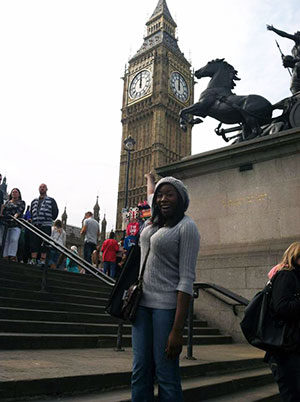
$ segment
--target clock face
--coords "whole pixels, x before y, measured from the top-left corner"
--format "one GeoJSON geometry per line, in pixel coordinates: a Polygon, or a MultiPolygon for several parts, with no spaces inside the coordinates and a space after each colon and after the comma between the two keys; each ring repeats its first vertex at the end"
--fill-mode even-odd
{"type": "Polygon", "coordinates": [[[132,79],[129,89],[129,94],[132,99],[137,99],[142,97],[146,94],[150,87],[151,83],[151,74],[149,70],[144,70],[140,72],[132,79]]]}
{"type": "Polygon", "coordinates": [[[185,102],[188,100],[189,95],[188,90],[188,86],[184,78],[181,74],[177,72],[173,72],[171,75],[170,81],[170,85],[172,90],[175,95],[180,101],[185,102]]]}

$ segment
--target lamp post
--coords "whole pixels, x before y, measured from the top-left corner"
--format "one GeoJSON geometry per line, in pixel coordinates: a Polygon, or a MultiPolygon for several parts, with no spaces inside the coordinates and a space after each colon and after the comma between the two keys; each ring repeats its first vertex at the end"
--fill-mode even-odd
{"type": "Polygon", "coordinates": [[[136,143],[136,141],[129,135],[124,141],[124,148],[126,152],[127,150],[127,166],[126,171],[125,190],[125,201],[124,208],[126,209],[128,206],[128,189],[129,175],[130,161],[131,151],[133,150],[134,146],[136,143]]]}
{"type": "MultiPolygon", "coordinates": [[[[136,142],[130,135],[124,140],[123,145],[124,143],[124,149],[127,153],[127,165],[126,169],[125,190],[125,196],[124,209],[128,209],[128,192],[129,176],[130,160],[131,152],[133,149],[136,142]]],[[[123,324],[119,323],[118,327],[117,338],[116,350],[117,352],[124,351],[124,349],[122,346],[123,324]]],[[[124,232],[124,237],[126,233],[126,229],[124,232]]]]}

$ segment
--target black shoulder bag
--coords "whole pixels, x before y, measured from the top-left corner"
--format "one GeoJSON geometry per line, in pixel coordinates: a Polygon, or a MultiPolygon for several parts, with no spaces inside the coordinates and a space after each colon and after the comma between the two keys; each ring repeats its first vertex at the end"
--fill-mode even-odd
{"type": "MultiPolygon", "coordinates": [[[[271,307],[271,302],[273,286],[274,281],[278,278],[278,272],[266,285],[263,290],[257,293],[247,306],[244,313],[244,317],[240,324],[242,332],[249,343],[253,346],[268,352],[292,352],[299,349],[300,335],[299,321],[284,321],[276,317],[271,307]]],[[[299,285],[298,277],[295,274],[295,279],[299,285]]],[[[295,298],[299,298],[299,293],[295,294],[295,298]]]]}
{"type": "Polygon", "coordinates": [[[122,309],[123,305],[124,294],[130,287],[133,284],[138,280],[140,267],[140,245],[136,244],[131,247],[120,275],[115,284],[110,295],[107,303],[105,309],[106,312],[112,316],[118,318],[123,319],[122,309]]]}
{"type": "Polygon", "coordinates": [[[150,245],[144,261],[138,280],[131,286],[129,288],[124,294],[122,309],[122,315],[124,320],[127,320],[133,323],[135,319],[138,306],[142,296],[143,292],[143,277],[146,265],[147,260],[150,250],[150,245]]]}
{"type": "Polygon", "coordinates": [[[150,250],[150,246],[144,261],[141,272],[139,275],[140,267],[140,246],[137,244],[132,246],[125,263],[120,276],[115,284],[107,303],[105,310],[111,316],[125,320],[134,321],[137,308],[142,295],[142,290],[143,276],[147,260],[150,250]]]}

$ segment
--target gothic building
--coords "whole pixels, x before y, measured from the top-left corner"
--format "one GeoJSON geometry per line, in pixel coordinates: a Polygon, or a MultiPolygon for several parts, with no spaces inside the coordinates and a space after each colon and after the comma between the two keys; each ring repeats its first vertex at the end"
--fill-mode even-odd
{"type": "MultiPolygon", "coordinates": [[[[66,246],[69,250],[72,245],[76,245],[78,249],[80,255],[83,256],[83,236],[80,235],[81,228],[71,225],[67,224],[67,220],[68,216],[67,217],[66,206],[61,218],[64,230],[66,231],[66,246]]],[[[98,223],[100,220],[100,207],[98,201],[99,197],[97,196],[95,205],[93,209],[94,217],[98,223]]],[[[104,215],[101,226],[102,231],[101,232],[101,241],[103,242],[105,239],[105,232],[107,223],[104,215]],[[104,229],[104,234],[102,233],[104,229]]]]}
{"type": "Polygon", "coordinates": [[[98,202],[99,196],[97,196],[96,201],[96,203],[93,209],[94,213],[93,212],[94,218],[99,224],[100,218],[100,207],[98,202]]]}
{"type": "MultiPolygon", "coordinates": [[[[171,15],[165,0],[159,0],[154,12],[146,24],[147,32],[142,46],[130,60],[123,79],[124,81],[122,112],[122,144],[130,135],[136,142],[134,149],[131,153],[128,188],[128,206],[135,206],[141,201],[146,199],[146,186],[144,174],[158,167],[181,159],[191,153],[191,131],[182,132],[179,125],[179,111],[193,103],[194,93],[193,87],[194,83],[191,66],[178,46],[176,35],[176,24],[171,15]]],[[[124,206],[125,198],[125,184],[127,160],[127,153],[122,147],[120,162],[117,215],[116,229],[120,229],[122,224],[121,210],[124,206]]]]}

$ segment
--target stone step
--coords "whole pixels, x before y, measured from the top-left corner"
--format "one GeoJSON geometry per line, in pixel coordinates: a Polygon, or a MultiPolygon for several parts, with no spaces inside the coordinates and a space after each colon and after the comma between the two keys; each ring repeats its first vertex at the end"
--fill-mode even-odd
{"type": "MultiPolygon", "coordinates": [[[[274,392],[276,396],[276,390],[274,390],[274,385],[269,386],[273,379],[268,369],[260,369],[252,371],[214,376],[206,378],[199,377],[190,379],[183,379],[182,384],[184,401],[191,402],[201,402],[205,401],[212,402],[215,395],[219,395],[218,401],[225,401],[224,397],[229,401],[239,402],[236,398],[237,393],[237,389],[247,390],[245,393],[246,398],[239,401],[242,402],[258,401],[262,399],[250,399],[256,394],[258,390],[262,391],[266,387],[264,395],[274,397],[274,392]]],[[[89,395],[71,396],[59,399],[55,398],[48,400],[50,402],[59,401],[80,402],[131,402],[131,395],[129,389],[121,389],[123,390],[101,392],[90,394],[89,395]]],[[[154,400],[158,401],[157,396],[154,400]]],[[[43,401],[41,399],[35,402],[43,401]]],[[[157,394],[157,386],[156,388],[156,396],[157,394]]]]}
{"type": "MultiPolygon", "coordinates": [[[[98,291],[110,294],[112,288],[102,283],[99,279],[95,278],[93,282],[84,280],[84,275],[80,275],[79,280],[75,280],[67,276],[56,276],[52,274],[52,270],[49,269],[48,272],[48,278],[47,278],[49,286],[62,286],[71,287],[75,289],[81,289],[85,290],[98,291]]],[[[42,269],[39,275],[27,275],[22,273],[8,272],[4,272],[0,270],[0,281],[5,279],[14,281],[21,282],[26,286],[28,284],[38,286],[40,286],[42,277],[42,269]]]]}
{"type": "Polygon", "coordinates": [[[110,323],[117,320],[107,314],[81,313],[73,313],[66,311],[35,310],[28,309],[14,308],[4,307],[0,309],[0,320],[6,319],[7,320],[22,320],[30,322],[31,321],[43,321],[64,322],[89,323],[110,323]]]}
{"type": "MultiPolygon", "coordinates": [[[[6,333],[0,332],[0,350],[15,350],[38,349],[73,349],[96,348],[113,348],[116,344],[116,335],[106,334],[102,335],[102,334],[48,334],[32,333],[28,334],[20,333],[6,333]]],[[[123,336],[123,347],[131,347],[131,336],[123,336]]]]}
{"type": "MultiPolygon", "coordinates": [[[[95,334],[81,334],[33,333],[28,333],[0,332],[0,350],[12,350],[35,349],[57,349],[84,348],[107,347],[113,347],[116,342],[116,335],[110,334],[103,334],[99,333],[95,334]]],[[[232,343],[232,337],[221,335],[194,335],[194,345],[216,345],[232,343]]],[[[128,347],[131,346],[131,335],[124,335],[122,342],[124,347],[128,347]]],[[[188,337],[184,336],[184,344],[186,345],[188,337]]]]}
{"type": "MultiPolygon", "coordinates": [[[[89,392],[94,390],[103,391],[114,388],[115,390],[129,386],[131,375],[130,369],[132,356],[129,348],[124,354],[120,354],[113,351],[102,352],[98,351],[95,356],[96,361],[101,360],[100,356],[104,356],[104,367],[108,356],[115,357],[119,365],[124,370],[116,369],[106,371],[102,371],[100,366],[96,366],[92,356],[93,371],[85,371],[81,365],[79,368],[79,375],[73,364],[79,357],[79,362],[86,366],[87,364],[86,359],[90,352],[87,350],[84,354],[76,351],[78,357],[70,359],[70,354],[74,355],[72,351],[53,351],[54,357],[49,360],[49,352],[45,351],[38,351],[34,352],[30,355],[35,363],[44,362],[49,362],[51,367],[51,360],[57,359],[58,353],[62,358],[64,362],[63,367],[67,368],[69,359],[72,366],[68,372],[60,370],[51,371],[52,375],[47,372],[42,365],[38,364],[34,366],[34,373],[31,374],[26,371],[22,374],[22,369],[15,375],[10,378],[9,373],[14,371],[9,369],[7,378],[1,381],[1,390],[0,397],[1,401],[3,396],[9,397],[47,395],[55,394],[60,395],[70,393],[81,393],[85,391],[89,392]],[[126,361],[129,357],[128,363],[122,365],[121,361],[126,361]]],[[[260,370],[266,368],[266,364],[262,362],[262,358],[236,358],[232,360],[224,360],[205,362],[197,361],[189,362],[182,356],[180,369],[182,378],[204,378],[223,375],[230,373],[243,373],[249,370],[260,370]]],[[[11,352],[14,359],[18,359],[21,364],[28,359],[28,353],[11,352]]],[[[59,363],[55,366],[60,367],[59,363]]]]}
{"type": "MultiPolygon", "coordinates": [[[[31,334],[29,333],[52,334],[74,335],[81,334],[89,334],[93,335],[104,334],[117,335],[118,325],[117,323],[94,323],[64,322],[46,321],[4,320],[0,320],[0,332],[18,333],[31,334]]],[[[129,335],[131,334],[131,326],[127,324],[123,326],[124,334],[129,335]]]]}
{"type": "MultiPolygon", "coordinates": [[[[47,306],[46,311],[50,306],[49,310],[57,310],[52,306],[60,306],[59,310],[63,311],[92,312],[96,313],[103,309],[107,303],[107,298],[90,298],[82,296],[76,296],[60,294],[55,294],[46,292],[21,290],[22,289],[5,288],[1,288],[0,307],[20,307],[31,309],[38,309],[36,308],[44,309],[43,306],[47,306]]],[[[201,327],[207,327],[207,322],[205,321],[194,319],[194,328],[201,327]]]]}
{"type": "Polygon", "coordinates": [[[278,387],[276,383],[268,385],[263,385],[259,387],[255,387],[251,390],[247,389],[246,391],[236,392],[230,395],[223,395],[220,397],[214,398],[210,398],[208,402],[246,402],[244,401],[251,402],[280,402],[280,396],[278,391],[278,387]]]}
{"type": "MultiPolygon", "coordinates": [[[[0,319],[0,332],[34,333],[43,333],[72,334],[93,334],[104,333],[117,334],[118,324],[110,323],[88,323],[68,322],[42,321],[36,321],[0,319]]],[[[205,327],[205,328],[194,328],[194,335],[220,335],[219,331],[218,329],[205,327]]],[[[127,324],[123,324],[123,334],[131,334],[131,325],[127,324]]],[[[187,327],[184,330],[184,335],[187,335],[187,327]]]]}
{"type": "MultiPolygon", "coordinates": [[[[94,402],[121,402],[130,401],[130,388],[122,388],[130,383],[130,372],[124,372],[122,373],[111,373],[99,375],[92,375],[56,378],[44,378],[37,380],[17,381],[7,381],[2,383],[2,391],[6,398],[11,397],[15,398],[19,395],[30,397],[35,396],[35,402],[46,400],[50,402],[55,401],[62,400],[75,402],[79,401],[94,402]],[[87,390],[91,393],[83,395],[82,392],[87,390]],[[46,396],[39,398],[36,397],[43,394],[46,396]],[[72,397],[67,395],[72,393],[72,397]],[[113,390],[106,390],[113,388],[113,390]]],[[[222,401],[228,400],[235,401],[239,400],[234,398],[241,392],[249,396],[259,391],[265,390],[263,397],[276,395],[274,388],[273,379],[269,369],[259,366],[256,368],[249,366],[248,369],[246,361],[242,371],[236,371],[235,362],[226,362],[227,370],[225,374],[222,366],[224,362],[215,362],[208,364],[199,364],[192,366],[181,367],[183,394],[184,392],[184,400],[190,402],[211,401],[215,400],[222,401]],[[199,374],[195,375],[199,367],[199,374]],[[194,369],[190,372],[191,367],[194,369]]],[[[264,399],[251,399],[247,397],[244,401],[261,401],[264,399]]],[[[237,362],[240,366],[241,361],[237,362]]]]}
{"type": "MultiPolygon", "coordinates": [[[[75,294],[79,296],[105,298],[107,299],[111,292],[106,290],[100,289],[100,291],[80,289],[72,288],[72,284],[68,284],[68,287],[64,286],[54,286],[50,285],[46,288],[48,293],[64,294],[75,294]]],[[[25,283],[7,279],[1,279],[1,287],[6,287],[10,288],[23,289],[30,291],[39,291],[41,287],[41,284],[25,283]]]]}
{"type": "Polygon", "coordinates": [[[92,297],[82,296],[74,294],[53,293],[45,292],[40,292],[40,290],[34,290],[36,291],[29,290],[25,290],[21,288],[13,288],[14,284],[12,282],[12,287],[1,287],[1,296],[6,297],[14,298],[15,297],[25,299],[29,299],[39,301],[53,301],[80,304],[94,305],[98,307],[100,305],[105,305],[107,302],[107,296],[101,297],[92,297]]]}
{"type": "Polygon", "coordinates": [[[38,308],[42,310],[66,311],[71,312],[90,313],[101,314],[105,314],[105,308],[106,300],[103,299],[103,302],[98,306],[94,305],[82,304],[69,303],[56,301],[30,300],[32,299],[14,298],[0,297],[0,307],[13,307],[27,309],[33,309],[33,310],[38,308]]]}
{"type": "MultiPolygon", "coordinates": [[[[8,263],[0,259],[0,272],[7,272],[12,273],[12,272],[20,274],[23,276],[41,277],[43,269],[40,267],[33,265],[14,263],[6,264],[8,263]]],[[[92,274],[79,275],[71,272],[54,269],[48,269],[49,275],[54,278],[58,278],[69,281],[91,283],[92,285],[95,281],[99,281],[99,285],[102,286],[107,287],[108,285],[95,278],[92,274]]]]}

